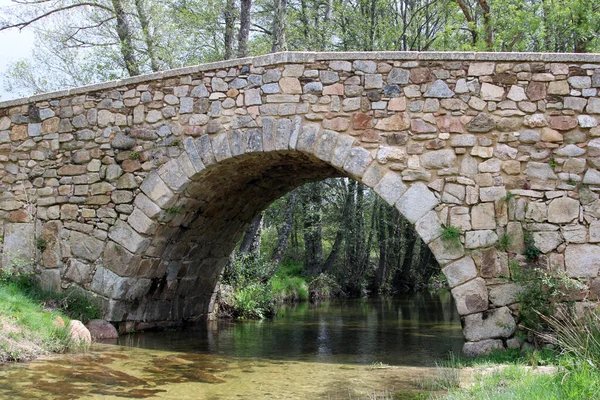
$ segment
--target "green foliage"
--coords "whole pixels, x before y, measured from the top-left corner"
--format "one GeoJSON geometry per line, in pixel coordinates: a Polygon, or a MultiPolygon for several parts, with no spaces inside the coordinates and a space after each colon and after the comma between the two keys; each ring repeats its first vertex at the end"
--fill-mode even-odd
{"type": "Polygon", "coordinates": [[[42,238],[38,238],[36,243],[36,247],[41,251],[43,252],[46,249],[47,245],[47,241],[42,238]]]}
{"type": "Polygon", "coordinates": [[[270,317],[274,315],[276,310],[273,298],[268,286],[260,283],[254,283],[247,286],[236,289],[234,296],[234,317],[242,319],[260,319],[270,317]]]}
{"type": "Polygon", "coordinates": [[[501,250],[502,251],[507,251],[508,247],[510,246],[512,242],[512,238],[507,233],[503,233],[500,237],[496,245],[497,249],[501,250]]]}
{"type": "Polygon", "coordinates": [[[443,232],[442,230],[441,238],[449,245],[453,247],[458,247],[461,245],[460,238],[460,229],[456,227],[450,225],[446,225],[442,224],[443,232]]]}
{"type": "Polygon", "coordinates": [[[173,215],[177,215],[183,213],[185,209],[185,206],[181,206],[177,207],[175,206],[171,206],[173,207],[170,207],[165,210],[167,214],[173,215]]]}
{"type": "Polygon", "coordinates": [[[554,170],[557,166],[556,160],[553,158],[551,158],[548,163],[550,167],[554,170]]]}
{"type": "Polygon", "coordinates": [[[598,372],[600,372],[600,310],[593,308],[586,310],[585,314],[581,316],[573,316],[562,308],[553,316],[549,316],[541,315],[542,320],[547,324],[553,333],[545,337],[548,341],[559,346],[563,353],[569,356],[565,365],[576,369],[580,364],[592,366],[598,372]]]}
{"type": "Polygon", "coordinates": [[[131,160],[139,160],[141,157],[140,153],[136,151],[132,152],[131,152],[128,157],[131,160]]]}
{"type": "Polygon", "coordinates": [[[341,288],[337,280],[333,277],[325,273],[321,273],[316,277],[309,283],[309,292],[311,300],[321,300],[328,299],[334,297],[340,297],[345,295],[341,288]]]}
{"type": "Polygon", "coordinates": [[[526,257],[529,261],[537,261],[542,251],[536,246],[532,233],[528,231],[524,231],[524,242],[525,246],[524,253],[526,257]]]}
{"type": "Polygon", "coordinates": [[[504,201],[508,203],[510,200],[516,196],[515,194],[509,191],[508,191],[505,197],[504,196],[504,201]]]}
{"type": "Polygon", "coordinates": [[[555,307],[554,302],[568,298],[568,294],[572,291],[580,288],[581,284],[577,281],[568,277],[564,271],[549,272],[540,268],[522,268],[512,259],[509,266],[513,280],[521,285],[523,289],[518,296],[517,300],[520,304],[519,313],[520,321],[523,326],[534,331],[540,331],[549,328],[545,318],[553,315],[555,311],[555,307]]]}

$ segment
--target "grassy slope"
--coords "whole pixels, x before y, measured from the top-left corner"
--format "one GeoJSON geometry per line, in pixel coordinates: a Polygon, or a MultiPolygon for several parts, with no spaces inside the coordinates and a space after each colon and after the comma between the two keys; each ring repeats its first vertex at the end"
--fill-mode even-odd
{"type": "Polygon", "coordinates": [[[68,346],[67,332],[64,326],[55,326],[55,320],[60,316],[65,322],[69,321],[62,313],[45,310],[39,302],[26,294],[26,290],[19,284],[14,282],[0,284],[0,362],[29,360],[47,353],[64,351],[68,346]]]}

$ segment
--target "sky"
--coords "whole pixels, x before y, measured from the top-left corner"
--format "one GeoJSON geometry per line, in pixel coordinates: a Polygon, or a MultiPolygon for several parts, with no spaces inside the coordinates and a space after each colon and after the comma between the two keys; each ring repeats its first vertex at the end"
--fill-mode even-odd
{"type": "MultiPolygon", "coordinates": [[[[6,31],[0,31],[0,100],[6,100],[20,96],[15,93],[10,93],[5,90],[4,80],[3,76],[7,69],[8,64],[23,58],[29,58],[34,44],[34,34],[32,29],[25,28],[22,32],[17,29],[13,29],[6,31]]],[[[0,0],[0,8],[12,4],[10,0],[0,0]]]]}

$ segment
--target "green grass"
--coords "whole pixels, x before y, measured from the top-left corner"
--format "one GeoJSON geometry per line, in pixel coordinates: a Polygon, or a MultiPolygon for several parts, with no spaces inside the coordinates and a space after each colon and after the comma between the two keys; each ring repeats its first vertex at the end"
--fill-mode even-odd
{"type": "Polygon", "coordinates": [[[69,341],[67,329],[70,317],[80,319],[84,322],[91,318],[97,318],[100,314],[98,308],[84,297],[76,292],[52,293],[42,291],[34,282],[29,275],[15,274],[4,272],[0,274],[0,362],[29,360],[50,352],[64,352],[80,345],[69,341]],[[64,324],[59,324],[60,318],[64,324]]]}
{"type": "Polygon", "coordinates": [[[0,285],[0,334],[0,362],[28,360],[50,352],[64,352],[69,346],[66,328],[54,324],[59,316],[68,325],[68,319],[63,313],[55,311],[46,311],[41,304],[25,294],[20,284],[12,283],[0,285]]]}
{"type": "Polygon", "coordinates": [[[304,272],[302,264],[291,262],[285,262],[280,266],[275,274],[269,281],[272,296],[274,300],[279,302],[292,301],[305,301],[309,299],[308,284],[304,278],[304,272]]]}
{"type": "Polygon", "coordinates": [[[459,400],[475,399],[480,400],[509,400],[518,399],[529,400],[533,399],[554,400],[565,399],[563,400],[597,399],[600,394],[600,374],[597,369],[583,365],[578,368],[570,370],[562,370],[556,373],[546,374],[537,372],[533,369],[528,369],[518,365],[510,365],[505,368],[488,374],[476,377],[473,386],[467,389],[454,388],[449,390],[446,394],[431,397],[434,399],[459,400]]]}

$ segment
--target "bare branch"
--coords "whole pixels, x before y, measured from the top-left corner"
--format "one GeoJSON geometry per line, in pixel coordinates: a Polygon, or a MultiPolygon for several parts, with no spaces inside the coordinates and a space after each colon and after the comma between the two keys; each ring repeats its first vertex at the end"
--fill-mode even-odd
{"type": "Polygon", "coordinates": [[[33,23],[43,19],[51,15],[64,11],[80,7],[88,6],[92,7],[96,7],[114,13],[113,10],[105,6],[95,3],[91,3],[85,2],[62,7],[49,11],[31,19],[30,20],[10,25],[0,26],[0,31],[15,28],[21,30],[25,28],[33,23]]]}

